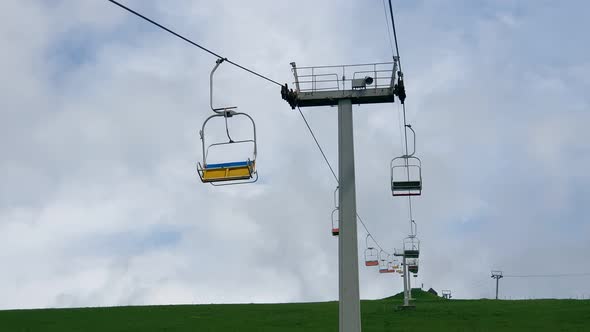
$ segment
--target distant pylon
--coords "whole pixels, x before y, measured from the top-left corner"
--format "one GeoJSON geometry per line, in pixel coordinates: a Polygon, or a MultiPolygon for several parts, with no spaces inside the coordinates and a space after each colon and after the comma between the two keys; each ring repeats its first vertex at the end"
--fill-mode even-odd
{"type": "Polygon", "coordinates": [[[503,278],[503,276],[502,271],[491,271],[491,277],[492,279],[496,279],[496,293],[495,298],[497,301],[498,297],[499,279],[503,278]]]}

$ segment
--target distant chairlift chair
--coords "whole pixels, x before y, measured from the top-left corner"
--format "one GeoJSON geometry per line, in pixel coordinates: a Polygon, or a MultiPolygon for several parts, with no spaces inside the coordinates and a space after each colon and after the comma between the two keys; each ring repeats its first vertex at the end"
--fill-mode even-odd
{"type": "Polygon", "coordinates": [[[420,248],[420,242],[417,236],[417,226],[414,220],[411,221],[412,228],[411,233],[408,237],[404,239],[403,243],[404,253],[405,258],[419,258],[420,248]]]}
{"type": "Polygon", "coordinates": [[[383,256],[379,256],[381,257],[379,263],[379,273],[394,273],[395,271],[396,270],[392,269],[393,264],[391,260],[390,261],[389,256],[388,254],[388,259],[383,258],[383,256]]]}
{"type": "Polygon", "coordinates": [[[418,270],[419,265],[418,263],[418,259],[408,259],[406,263],[408,266],[408,270],[410,273],[417,274],[419,269],[418,270]]]}
{"type": "Polygon", "coordinates": [[[381,260],[379,266],[379,273],[390,273],[394,272],[390,269],[390,265],[389,262],[385,260],[381,260]]]}
{"type": "Polygon", "coordinates": [[[378,253],[376,249],[372,247],[367,247],[364,254],[365,256],[365,266],[379,266],[378,253]]]}
{"type": "Polygon", "coordinates": [[[336,208],[332,211],[331,221],[332,219],[332,226],[331,228],[333,237],[334,236],[338,236],[339,234],[339,221],[338,216],[339,210],[340,209],[336,208]]]}
{"type": "Polygon", "coordinates": [[[410,125],[405,125],[413,134],[413,150],[411,154],[406,154],[392,159],[390,163],[391,177],[391,188],[393,196],[416,196],[421,195],[422,187],[421,160],[417,157],[415,157],[416,139],[414,131],[410,125]]]}
{"type": "Polygon", "coordinates": [[[331,226],[332,234],[334,236],[338,236],[339,234],[339,214],[338,197],[338,193],[339,187],[337,186],[334,192],[334,202],[335,208],[332,212],[331,217],[332,228],[331,226]]]}

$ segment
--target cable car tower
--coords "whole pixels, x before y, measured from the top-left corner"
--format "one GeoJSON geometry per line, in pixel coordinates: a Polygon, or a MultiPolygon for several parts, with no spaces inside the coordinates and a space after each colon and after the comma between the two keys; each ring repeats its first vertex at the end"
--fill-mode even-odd
{"type": "Polygon", "coordinates": [[[282,98],[288,102],[292,109],[303,107],[338,106],[338,160],[339,202],[338,206],[339,236],[339,332],[361,332],[357,239],[355,175],[352,104],[393,103],[396,95],[403,104],[406,96],[402,77],[398,72],[399,57],[394,57],[392,62],[333,66],[297,67],[295,62],[291,62],[295,89],[290,89],[286,83],[281,90],[282,98]]]}

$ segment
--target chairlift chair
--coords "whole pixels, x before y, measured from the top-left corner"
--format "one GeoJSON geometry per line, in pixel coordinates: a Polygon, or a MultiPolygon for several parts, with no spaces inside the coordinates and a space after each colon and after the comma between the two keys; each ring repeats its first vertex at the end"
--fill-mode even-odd
{"type": "Polygon", "coordinates": [[[384,258],[382,257],[384,256],[380,256],[379,267],[379,273],[390,273],[392,272],[390,269],[390,261],[384,258]]]}
{"type": "Polygon", "coordinates": [[[408,267],[408,270],[410,273],[417,274],[419,269],[418,259],[414,259],[408,259],[406,263],[408,267]]]}
{"type": "Polygon", "coordinates": [[[411,222],[411,233],[408,237],[404,239],[403,243],[404,253],[405,258],[419,258],[420,246],[420,242],[417,236],[417,225],[413,219],[411,222]]]}
{"type": "Polygon", "coordinates": [[[331,230],[333,236],[338,236],[339,234],[339,210],[338,199],[337,197],[339,188],[337,185],[336,187],[333,194],[334,200],[334,205],[335,207],[331,214],[331,221],[332,225],[331,230]]]}
{"type": "Polygon", "coordinates": [[[421,195],[422,187],[421,160],[417,157],[415,157],[416,140],[415,133],[410,124],[405,126],[413,133],[413,150],[411,154],[406,154],[392,159],[390,163],[391,179],[391,188],[393,196],[416,196],[421,195]]]}
{"type": "Polygon", "coordinates": [[[379,252],[373,247],[368,244],[369,238],[372,238],[371,234],[367,234],[366,241],[366,248],[364,254],[365,262],[365,266],[379,266],[379,252]]]}
{"type": "Polygon", "coordinates": [[[393,270],[398,270],[400,268],[400,264],[397,258],[394,258],[391,262],[391,266],[393,270]]]}
{"type": "Polygon", "coordinates": [[[389,261],[388,264],[388,272],[391,273],[395,273],[396,271],[396,269],[394,267],[394,263],[391,261],[389,261]]]}
{"type": "Polygon", "coordinates": [[[384,266],[380,264],[380,267],[379,272],[382,273],[394,273],[395,271],[396,270],[392,268],[392,262],[390,261],[386,261],[384,266]]]}
{"type": "Polygon", "coordinates": [[[417,237],[416,237],[412,235],[404,239],[404,256],[407,258],[418,258],[419,256],[419,245],[420,243],[417,237]]]}
{"type": "Polygon", "coordinates": [[[237,107],[234,106],[217,108],[213,107],[213,75],[216,70],[225,59],[218,59],[210,75],[210,100],[211,108],[215,114],[208,117],[203,124],[200,132],[200,136],[202,143],[202,162],[197,163],[197,168],[198,174],[202,182],[214,185],[227,185],[257,182],[258,174],[256,168],[257,144],[256,137],[256,128],[255,123],[251,116],[245,113],[236,111],[237,107]],[[250,145],[252,148],[252,152],[247,160],[232,160],[227,162],[217,163],[209,163],[207,160],[210,150],[217,149],[222,146],[233,145],[240,145],[245,146],[250,145]],[[234,119],[237,117],[245,117],[252,123],[252,137],[247,139],[233,140],[230,134],[228,123],[229,119],[234,119]],[[205,131],[207,124],[213,119],[223,119],[225,126],[228,141],[207,144],[205,131]]]}
{"type": "Polygon", "coordinates": [[[379,266],[378,253],[376,249],[372,247],[368,247],[365,251],[365,265],[368,266],[379,266]]]}
{"type": "Polygon", "coordinates": [[[254,122],[250,116],[244,113],[228,110],[220,114],[215,114],[206,119],[200,132],[202,142],[203,154],[203,161],[197,164],[198,173],[202,182],[214,185],[225,185],[256,182],[258,178],[256,167],[256,132],[254,122]],[[227,131],[229,140],[226,142],[217,142],[207,145],[205,138],[205,127],[210,120],[216,118],[224,118],[227,126],[227,119],[235,116],[245,116],[250,120],[253,126],[253,139],[238,140],[234,141],[229,134],[229,130],[227,131]],[[231,145],[234,144],[250,144],[253,148],[251,157],[246,160],[224,162],[222,163],[208,163],[207,160],[210,150],[218,148],[225,145],[231,145]]]}
{"type": "Polygon", "coordinates": [[[338,236],[339,234],[339,222],[338,215],[339,209],[337,206],[332,212],[331,216],[332,228],[331,226],[332,235],[334,236],[338,236]]]}

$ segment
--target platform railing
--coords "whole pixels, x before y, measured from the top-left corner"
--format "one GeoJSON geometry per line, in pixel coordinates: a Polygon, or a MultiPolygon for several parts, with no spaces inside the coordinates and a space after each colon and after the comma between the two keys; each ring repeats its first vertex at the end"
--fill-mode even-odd
{"type": "Polygon", "coordinates": [[[353,86],[353,80],[372,79],[371,82],[360,88],[365,89],[394,88],[397,69],[397,61],[392,62],[387,62],[364,64],[327,66],[298,67],[292,62],[292,69],[295,81],[293,82],[297,92],[336,91],[360,89],[358,86],[353,86]]]}

